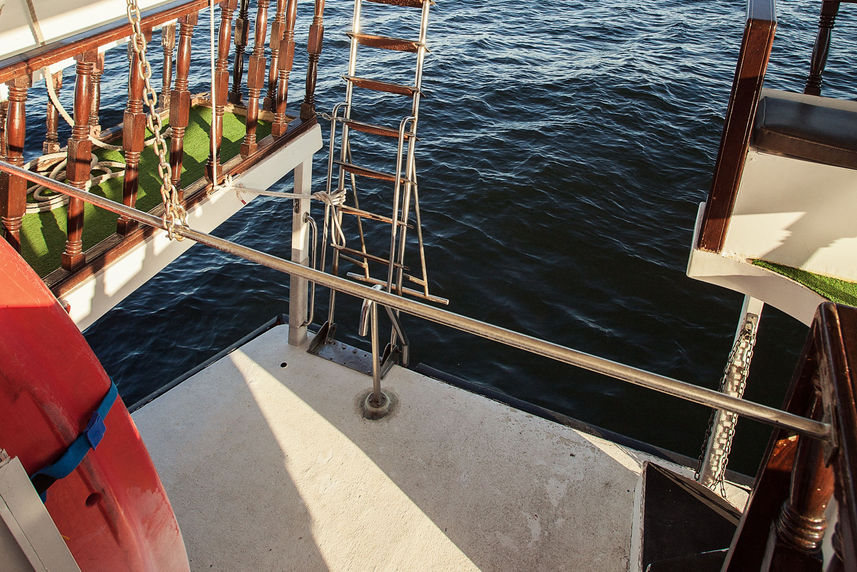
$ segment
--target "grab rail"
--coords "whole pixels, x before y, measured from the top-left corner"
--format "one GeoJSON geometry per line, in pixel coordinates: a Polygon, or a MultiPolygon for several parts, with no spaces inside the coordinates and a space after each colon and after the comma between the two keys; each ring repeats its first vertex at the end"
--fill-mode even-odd
{"type": "MultiPolygon", "coordinates": [[[[368,300],[440,324],[538,355],[687,400],[705,406],[727,410],[776,427],[793,430],[801,434],[820,439],[830,438],[831,425],[763,405],[722,394],[716,391],[643,370],[494,325],[359,284],[216,237],[184,227],[175,226],[174,233],[273,269],[280,271],[364,300],[368,300]]],[[[18,176],[153,227],[165,229],[163,221],[157,217],[47,178],[0,160],[0,171],[18,176]]]]}

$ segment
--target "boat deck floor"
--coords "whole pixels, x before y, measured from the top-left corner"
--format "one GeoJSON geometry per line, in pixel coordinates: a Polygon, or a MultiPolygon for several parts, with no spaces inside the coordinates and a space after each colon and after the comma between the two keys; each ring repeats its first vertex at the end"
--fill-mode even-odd
{"type": "Polygon", "coordinates": [[[397,400],[392,414],[379,421],[364,420],[357,405],[372,384],[370,378],[287,345],[287,326],[278,326],[238,349],[133,414],[177,514],[193,569],[524,569],[627,570],[633,557],[631,533],[643,463],[652,457],[479,396],[402,368],[392,368],[382,384],[397,400]]]}

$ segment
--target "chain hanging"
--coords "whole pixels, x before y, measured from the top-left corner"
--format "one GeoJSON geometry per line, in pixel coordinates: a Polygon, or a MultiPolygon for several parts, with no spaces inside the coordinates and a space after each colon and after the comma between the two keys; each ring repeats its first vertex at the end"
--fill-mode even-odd
{"type": "Polygon", "coordinates": [[[161,180],[160,192],[164,208],[162,219],[170,239],[183,240],[182,236],[175,233],[174,229],[176,225],[187,226],[187,212],[179,200],[177,190],[172,183],[172,173],[170,164],[167,158],[167,145],[162,134],[163,126],[161,118],[156,109],[158,101],[157,95],[151,84],[152,69],[146,54],[147,44],[141,26],[141,14],[136,0],[126,0],[127,16],[134,32],[130,40],[132,49],[136,55],[141,74],[144,80],[144,100],[148,108],[146,116],[147,127],[154,137],[153,149],[158,158],[158,174],[161,180]]]}

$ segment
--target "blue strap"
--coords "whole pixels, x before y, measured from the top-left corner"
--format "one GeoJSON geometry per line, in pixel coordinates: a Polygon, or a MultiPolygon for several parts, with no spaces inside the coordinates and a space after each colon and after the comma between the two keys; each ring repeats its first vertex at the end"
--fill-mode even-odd
{"type": "Polygon", "coordinates": [[[79,465],[90,449],[95,449],[104,436],[106,429],[104,421],[116,399],[118,392],[116,385],[112,381],[109,390],[90,419],[85,429],[67,449],[57,461],[41,469],[32,475],[31,479],[42,500],[45,501],[47,490],[56,480],[66,477],[79,465]]]}

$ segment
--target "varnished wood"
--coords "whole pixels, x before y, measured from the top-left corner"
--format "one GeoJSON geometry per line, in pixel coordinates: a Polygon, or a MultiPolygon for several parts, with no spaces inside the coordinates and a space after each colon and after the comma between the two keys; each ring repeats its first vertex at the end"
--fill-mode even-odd
{"type": "Polygon", "coordinates": [[[360,45],[381,49],[416,53],[419,49],[421,43],[417,41],[390,37],[351,32],[347,32],[348,36],[357,40],[360,45]]]}
{"type": "Polygon", "coordinates": [[[280,52],[278,63],[278,77],[277,92],[274,113],[274,121],[272,125],[272,135],[279,137],[283,136],[287,131],[286,118],[286,113],[288,97],[288,87],[290,75],[293,67],[295,48],[294,32],[296,17],[297,0],[288,0],[285,17],[283,37],[281,41],[280,52]]]}
{"type": "Polygon", "coordinates": [[[174,23],[163,26],[161,40],[163,55],[162,82],[162,88],[159,100],[160,109],[168,109],[170,105],[171,87],[173,71],[173,52],[176,42],[176,25],[174,23]]]}
{"type": "MultiPolygon", "coordinates": [[[[825,511],[833,492],[833,470],[825,463],[824,452],[825,444],[817,440],[800,437],[791,477],[790,493],[772,527],[773,533],[769,539],[762,567],[767,570],[794,570],[821,569],[822,558],[820,549],[826,526],[825,511]]],[[[823,416],[823,408],[820,395],[816,395],[815,403],[806,415],[811,418],[820,420],[823,416]]]]}
{"type": "Polygon", "coordinates": [[[6,118],[7,119],[9,103],[7,98],[3,100],[0,100],[0,159],[5,158],[7,155],[6,118]]]}
{"type": "MultiPolygon", "coordinates": [[[[46,136],[43,145],[43,153],[47,154],[59,152],[60,146],[57,132],[59,119],[59,112],[52,100],[48,98],[46,114],[46,136]]],[[[59,98],[62,86],[62,71],[59,71],[52,75],[48,81],[52,81],[54,90],[59,98]]]]}
{"type": "Polygon", "coordinates": [[[249,10],[249,0],[240,0],[240,5],[238,17],[236,18],[235,31],[235,58],[233,70],[232,87],[229,92],[228,101],[234,104],[242,103],[241,86],[244,68],[244,53],[248,43],[249,27],[248,8],[249,10]]]}
{"type": "Polygon", "coordinates": [[[285,13],[287,0],[276,0],[275,17],[271,26],[269,43],[271,55],[267,89],[267,93],[262,106],[264,110],[275,111],[276,105],[277,93],[279,57],[285,30],[285,13]]]}
{"type": "MultiPolygon", "coordinates": [[[[101,270],[118,261],[132,249],[152,235],[155,229],[142,225],[123,238],[116,235],[109,237],[88,251],[86,263],[73,273],[60,268],[47,275],[45,281],[57,297],[62,297],[101,270]]],[[[226,175],[237,175],[243,173],[261,161],[287,146],[296,138],[316,124],[314,119],[304,122],[297,120],[290,123],[287,134],[279,139],[269,136],[260,141],[257,152],[245,160],[237,155],[223,165],[223,172],[219,172],[220,180],[226,175]]],[[[185,205],[189,209],[208,200],[212,185],[204,179],[199,179],[185,190],[185,205]]],[[[149,211],[152,215],[161,216],[163,212],[163,205],[159,204],[149,211]]]]}
{"type": "Polygon", "coordinates": [[[322,48],[324,28],[323,21],[323,17],[325,5],[325,0],[315,0],[314,9],[314,17],[309,31],[307,48],[308,56],[308,64],[306,82],[305,97],[300,110],[300,117],[305,120],[315,116],[315,90],[317,82],[318,66],[322,48]]]}
{"type": "MultiPolygon", "coordinates": [[[[370,124],[353,120],[346,120],[344,123],[354,130],[391,138],[398,138],[399,134],[398,129],[382,126],[370,124]]],[[[410,133],[406,132],[404,134],[405,140],[411,137],[410,133]]]]}
{"type": "Polygon", "coordinates": [[[261,93],[265,83],[266,68],[265,61],[265,42],[267,26],[267,13],[270,0],[258,0],[258,9],[255,28],[255,41],[253,50],[248,60],[247,82],[248,94],[246,124],[246,133],[240,151],[242,157],[247,157],[257,149],[256,133],[261,93]]]}
{"type": "Polygon", "coordinates": [[[176,54],[176,72],[175,87],[172,91],[170,98],[171,103],[170,112],[171,139],[170,146],[170,160],[173,186],[177,189],[180,200],[184,200],[184,192],[181,186],[181,175],[183,163],[183,144],[191,107],[191,100],[188,77],[191,59],[192,36],[194,27],[198,19],[198,15],[194,13],[181,18],[177,53],[176,54]]]}
{"type": "MultiPolygon", "coordinates": [[[[92,104],[92,93],[91,84],[98,57],[97,52],[93,50],[77,56],[76,80],[74,106],[74,124],[68,146],[67,181],[69,185],[83,190],[90,177],[90,165],[92,144],[89,138],[90,134],[89,120],[92,104]]],[[[82,246],[82,240],[84,205],[82,200],[70,197],[68,205],[67,239],[64,251],[61,256],[61,264],[64,269],[71,271],[80,267],[84,261],[82,246]]]]}
{"type": "MultiPolygon", "coordinates": [[[[219,170],[220,161],[219,157],[223,131],[222,126],[222,121],[227,94],[229,74],[228,67],[228,57],[231,38],[231,23],[233,14],[237,4],[237,0],[227,0],[220,3],[221,11],[221,17],[218,41],[218,53],[215,68],[215,98],[212,115],[213,129],[215,139],[213,153],[209,154],[206,169],[206,175],[209,181],[213,180],[213,173],[215,165],[219,170]]],[[[236,41],[238,38],[238,31],[236,27],[236,41]]]]}
{"type": "MultiPolygon", "coordinates": [[[[129,82],[128,99],[123,118],[123,142],[124,156],[126,165],[123,180],[123,190],[122,203],[128,206],[135,207],[139,188],[139,166],[144,145],[146,126],[146,116],[143,99],[144,79],[139,57],[132,50],[129,66],[129,82]]],[[[117,233],[126,234],[136,226],[136,222],[121,216],[117,219],[117,233]]]]}
{"type": "Polygon", "coordinates": [[[713,180],[704,212],[698,247],[704,250],[719,252],[722,248],[737,194],[752,132],[752,127],[769,58],[776,26],[773,4],[773,0],[749,0],[748,15],[721,139],[713,180]]]}
{"type": "Polygon", "coordinates": [[[101,87],[101,78],[103,74],[104,66],[104,52],[99,52],[97,56],[92,75],[91,86],[92,94],[91,98],[92,102],[89,120],[90,130],[91,134],[97,137],[100,134],[101,128],[99,116],[100,116],[101,87]]]}
{"type": "MultiPolygon", "coordinates": [[[[26,113],[25,104],[30,83],[30,76],[22,76],[7,83],[9,96],[6,120],[6,161],[17,166],[23,166],[23,151],[25,146],[26,124],[26,113]]],[[[26,207],[26,181],[19,177],[12,177],[5,173],[0,176],[0,218],[6,239],[19,253],[21,250],[21,226],[26,207]]]]}
{"type": "Polygon", "coordinates": [[[372,79],[353,76],[342,76],[345,80],[351,82],[354,86],[381,92],[396,94],[401,95],[412,96],[416,91],[416,87],[405,85],[386,82],[372,79]]]}
{"type": "MultiPolygon", "coordinates": [[[[4,82],[19,76],[31,75],[35,72],[53,64],[72,58],[78,54],[131,36],[131,29],[126,20],[122,20],[48,44],[38,50],[10,57],[0,61],[0,82],[4,82]]],[[[191,13],[207,8],[209,0],[177,0],[166,5],[142,11],[142,26],[149,29],[191,13]]]]}
{"type": "Polygon", "coordinates": [[[840,4],[839,0],[824,0],[822,4],[818,27],[818,31],[811,58],[810,72],[805,85],[804,94],[820,95],[823,74],[828,56],[832,32],[840,4]]]}

